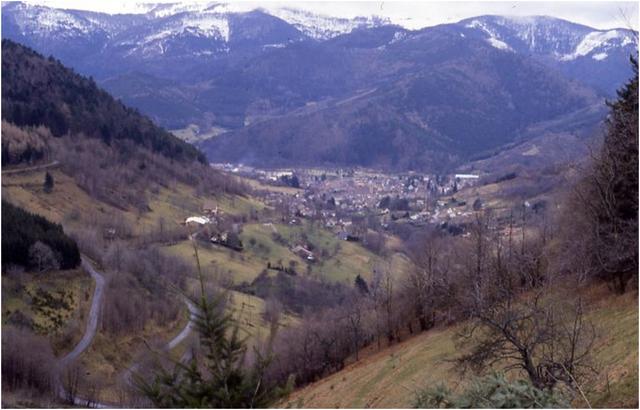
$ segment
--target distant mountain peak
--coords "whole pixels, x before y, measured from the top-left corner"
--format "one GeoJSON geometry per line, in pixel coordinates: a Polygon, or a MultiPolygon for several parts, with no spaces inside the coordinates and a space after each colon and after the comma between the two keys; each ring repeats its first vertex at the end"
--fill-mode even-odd
{"type": "Polygon", "coordinates": [[[632,31],[623,29],[605,30],[599,30],[554,17],[546,16],[508,16],[486,15],[463,20],[459,23],[466,28],[477,30],[484,34],[486,40],[496,48],[537,54],[549,57],[559,61],[571,61],[583,57],[589,57],[597,61],[602,61],[608,57],[607,51],[613,48],[621,49],[634,43],[634,35],[632,31]]]}

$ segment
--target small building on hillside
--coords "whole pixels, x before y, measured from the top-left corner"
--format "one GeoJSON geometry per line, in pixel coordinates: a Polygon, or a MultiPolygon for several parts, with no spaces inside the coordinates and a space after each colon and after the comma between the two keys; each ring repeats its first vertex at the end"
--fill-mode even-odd
{"type": "Polygon", "coordinates": [[[311,261],[315,260],[313,252],[310,251],[304,247],[300,245],[298,245],[291,249],[293,253],[304,259],[311,261]]]}

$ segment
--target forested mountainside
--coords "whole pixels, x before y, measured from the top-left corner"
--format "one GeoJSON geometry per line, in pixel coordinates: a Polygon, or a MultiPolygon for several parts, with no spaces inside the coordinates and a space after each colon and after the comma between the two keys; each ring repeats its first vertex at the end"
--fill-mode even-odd
{"type": "MultiPolygon", "coordinates": [[[[142,14],[112,15],[7,2],[3,7],[3,37],[19,40],[45,53],[52,53],[84,74],[91,75],[110,92],[172,130],[196,125],[200,139],[227,132],[222,138],[214,138],[202,145],[211,160],[247,161],[257,165],[322,164],[352,164],[404,168],[438,168],[468,157],[494,151],[506,143],[528,139],[526,128],[572,114],[604,97],[610,97],[629,75],[628,56],[635,50],[634,32],[626,29],[601,30],[546,16],[521,17],[481,16],[455,23],[411,31],[382,19],[333,19],[293,10],[260,9],[240,12],[229,5],[209,3],[151,7],[142,14]],[[323,141],[337,145],[332,151],[323,141]],[[373,141],[363,148],[362,139],[373,141]]],[[[592,127],[601,120],[588,117],[592,127]]],[[[569,125],[560,132],[571,131],[569,125]]]]}
{"type": "MultiPolygon", "coordinates": [[[[573,81],[533,60],[499,50],[484,41],[465,39],[448,27],[432,29],[423,37],[385,45],[386,53],[375,58],[360,50],[360,65],[367,67],[371,74],[389,71],[385,80],[352,96],[309,105],[293,113],[257,121],[237,131],[232,131],[202,143],[210,159],[217,162],[228,161],[270,165],[304,163],[329,164],[346,164],[407,169],[447,167],[462,159],[488,151],[519,139],[527,128],[537,123],[566,115],[597,103],[599,98],[594,91],[580,83],[573,81]]],[[[284,54],[300,52],[292,47],[280,52],[284,54]]],[[[375,50],[373,42],[367,50],[375,50]]],[[[286,56],[292,60],[303,57],[286,56]]]]}
{"type": "Polygon", "coordinates": [[[167,255],[161,248],[163,244],[187,240],[186,229],[179,224],[191,213],[200,211],[203,200],[244,201],[244,185],[210,168],[198,150],[154,124],[149,118],[115,100],[88,78],[80,76],[53,58],[45,58],[27,47],[4,39],[2,45],[2,331],[2,407],[58,407],[63,403],[72,403],[78,389],[88,396],[95,386],[123,380],[106,369],[126,370],[143,341],[168,335],[183,325],[183,301],[170,288],[186,292],[185,281],[193,274],[186,258],[167,255]],[[73,374],[78,375],[82,365],[82,380],[66,384],[73,374]]]}
{"type": "Polygon", "coordinates": [[[184,162],[195,160],[205,162],[203,155],[195,148],[155,125],[147,118],[116,100],[103,90],[98,87],[92,79],[80,76],[64,66],[54,58],[46,58],[32,50],[10,40],[2,40],[2,109],[3,119],[20,127],[45,125],[54,137],[82,134],[86,137],[97,138],[109,146],[113,140],[129,140],[135,144],[161,154],[169,159],[184,162]]]}

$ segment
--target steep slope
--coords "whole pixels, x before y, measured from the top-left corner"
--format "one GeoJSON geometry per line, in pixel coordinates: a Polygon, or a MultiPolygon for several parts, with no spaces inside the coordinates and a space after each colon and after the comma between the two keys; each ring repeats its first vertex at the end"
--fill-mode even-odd
{"type": "MultiPolygon", "coordinates": [[[[460,381],[471,375],[462,376],[454,367],[454,359],[461,353],[456,347],[456,334],[461,330],[459,325],[443,328],[433,329],[388,348],[375,352],[363,352],[364,358],[341,371],[297,391],[281,403],[280,407],[321,408],[411,408],[418,390],[443,384],[455,389],[460,388],[460,381]]],[[[638,368],[638,321],[637,296],[629,294],[621,296],[607,295],[603,289],[594,289],[597,298],[590,297],[587,318],[597,329],[598,337],[593,347],[593,355],[599,374],[581,387],[594,407],[615,407],[632,408],[637,406],[638,368]]],[[[584,407],[584,400],[577,398],[573,406],[584,407]]]]}

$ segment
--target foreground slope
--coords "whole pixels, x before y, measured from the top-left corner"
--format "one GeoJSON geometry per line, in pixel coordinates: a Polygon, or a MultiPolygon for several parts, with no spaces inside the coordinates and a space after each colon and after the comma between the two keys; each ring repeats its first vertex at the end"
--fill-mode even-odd
{"type": "MultiPolygon", "coordinates": [[[[456,346],[456,335],[459,325],[434,329],[377,352],[371,352],[368,356],[338,372],[293,393],[282,405],[310,408],[404,408],[411,407],[418,389],[444,384],[455,389],[463,378],[456,370],[453,361],[460,353],[456,346]]],[[[638,405],[638,323],[637,294],[613,295],[601,286],[589,289],[590,304],[588,318],[595,326],[598,337],[594,347],[594,365],[598,375],[587,385],[583,387],[591,404],[595,407],[634,407],[638,405]]],[[[578,400],[573,406],[584,407],[585,403],[578,400]]]]}

